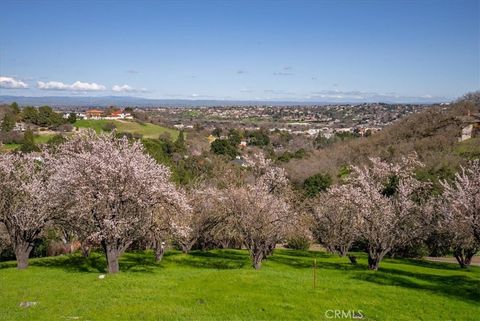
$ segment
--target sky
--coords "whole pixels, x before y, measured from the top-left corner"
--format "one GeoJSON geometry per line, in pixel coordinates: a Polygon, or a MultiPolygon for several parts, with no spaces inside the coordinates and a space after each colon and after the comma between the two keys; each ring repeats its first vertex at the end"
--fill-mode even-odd
{"type": "Polygon", "coordinates": [[[263,1],[201,1],[17,1],[1,0],[0,5],[0,95],[45,96],[131,96],[164,99],[276,100],[313,101],[443,101],[450,100],[480,88],[480,0],[399,0],[263,1]]]}

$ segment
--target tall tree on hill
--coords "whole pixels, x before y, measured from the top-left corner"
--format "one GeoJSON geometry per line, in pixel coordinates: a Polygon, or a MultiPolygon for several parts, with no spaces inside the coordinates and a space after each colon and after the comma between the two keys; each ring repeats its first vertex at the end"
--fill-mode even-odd
{"type": "Polygon", "coordinates": [[[221,129],[223,128],[218,127],[214,128],[214,129],[211,134],[214,136],[217,136],[215,137],[220,138],[222,134],[223,130],[221,129]]]}
{"type": "Polygon", "coordinates": [[[10,105],[12,111],[14,115],[16,115],[20,114],[20,109],[18,105],[18,103],[14,102],[10,105]]]}
{"type": "Polygon", "coordinates": [[[1,123],[1,131],[4,132],[9,132],[13,130],[15,126],[16,120],[15,115],[11,112],[7,112],[4,116],[4,117],[1,123]]]}
{"type": "Polygon", "coordinates": [[[184,132],[182,129],[179,133],[177,138],[174,144],[175,144],[175,148],[177,152],[180,152],[185,150],[185,139],[184,132]]]}
{"type": "Polygon", "coordinates": [[[21,118],[24,122],[32,124],[37,124],[38,122],[38,110],[34,107],[28,106],[24,108],[23,109],[21,113],[21,118]]]}
{"type": "Polygon", "coordinates": [[[48,160],[53,172],[52,180],[60,187],[55,192],[60,201],[65,202],[66,214],[69,218],[69,224],[73,224],[92,240],[98,241],[104,249],[108,265],[108,272],[114,273],[119,271],[119,258],[132,242],[144,236],[150,230],[156,211],[160,208],[172,206],[188,207],[184,196],[170,181],[170,171],[165,166],[157,164],[154,159],[146,155],[140,141],[130,142],[126,138],[117,139],[114,134],[97,135],[91,130],[70,139],[58,148],[58,152],[48,160]]]}
{"type": "Polygon", "coordinates": [[[73,112],[69,114],[68,117],[68,122],[72,124],[74,124],[76,122],[77,118],[76,113],[73,112]]]}
{"type": "Polygon", "coordinates": [[[29,129],[24,132],[24,135],[21,146],[20,146],[19,150],[24,153],[36,152],[40,151],[40,148],[35,144],[33,132],[29,129]]]}

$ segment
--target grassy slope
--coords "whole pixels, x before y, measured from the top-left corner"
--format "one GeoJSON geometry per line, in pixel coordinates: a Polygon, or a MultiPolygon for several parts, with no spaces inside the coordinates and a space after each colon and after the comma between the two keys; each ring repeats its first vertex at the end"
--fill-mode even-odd
{"type": "Polygon", "coordinates": [[[105,124],[109,123],[113,123],[116,125],[117,131],[122,132],[126,132],[142,134],[144,138],[158,138],[160,134],[167,132],[171,135],[172,139],[176,138],[178,134],[178,131],[149,123],[140,123],[132,121],[101,120],[78,120],[74,125],[75,127],[84,128],[91,128],[98,132],[100,132],[105,124]]]}
{"type": "Polygon", "coordinates": [[[325,311],[330,309],[351,310],[362,310],[366,320],[477,320],[480,313],[480,268],[474,267],[467,271],[459,270],[456,265],[413,260],[385,260],[378,272],[366,271],[366,261],[363,255],[358,266],[350,266],[347,259],[334,257],[321,253],[280,250],[264,264],[263,270],[255,271],[249,267],[248,255],[245,251],[229,250],[217,250],[206,252],[194,252],[188,255],[169,252],[159,266],[154,263],[151,254],[125,254],[122,259],[120,274],[100,280],[97,275],[104,270],[104,258],[96,253],[87,261],[78,256],[67,256],[32,260],[32,266],[24,271],[15,270],[13,262],[2,263],[0,270],[0,320],[65,320],[77,318],[81,320],[326,320],[325,311]],[[312,289],[312,261],[315,254],[318,262],[318,285],[316,289],[312,289]],[[30,308],[19,308],[21,301],[39,301],[38,305],[30,308]]]}

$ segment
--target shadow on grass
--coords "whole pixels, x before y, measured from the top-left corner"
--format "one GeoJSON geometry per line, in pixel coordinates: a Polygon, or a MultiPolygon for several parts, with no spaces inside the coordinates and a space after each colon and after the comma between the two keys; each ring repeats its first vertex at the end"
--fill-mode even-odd
{"type": "MultiPolygon", "coordinates": [[[[30,259],[30,265],[35,266],[55,268],[60,268],[69,272],[80,272],[105,273],[107,265],[103,253],[95,252],[86,258],[78,254],[74,254],[50,257],[30,259]]],[[[156,263],[152,253],[145,253],[125,253],[120,259],[120,271],[139,272],[153,272],[153,270],[161,267],[156,263]]],[[[16,266],[15,262],[4,262],[0,264],[0,268],[14,267],[16,266]]]]}
{"type": "MultiPolygon", "coordinates": [[[[123,254],[120,260],[120,271],[136,272],[153,273],[155,269],[162,268],[160,264],[156,262],[153,253],[146,251],[148,252],[139,251],[141,252],[131,252],[123,254]]],[[[164,258],[169,256],[172,254],[165,254],[164,258]]]]}
{"type": "Polygon", "coordinates": [[[248,255],[247,253],[233,250],[215,250],[213,251],[193,251],[188,254],[183,254],[174,258],[173,262],[178,265],[182,265],[197,268],[229,269],[239,269],[249,265],[250,263],[248,255]]]}
{"type": "Polygon", "coordinates": [[[454,262],[437,262],[424,260],[420,259],[397,259],[397,263],[400,260],[405,263],[411,265],[428,268],[435,269],[447,270],[458,271],[459,267],[458,263],[454,262]]]}
{"type": "Polygon", "coordinates": [[[102,254],[97,253],[93,253],[87,258],[76,254],[70,255],[66,255],[54,257],[50,257],[38,259],[33,259],[29,262],[31,266],[36,266],[57,268],[61,268],[67,271],[74,272],[102,272],[102,273],[106,271],[106,261],[102,254]]]}
{"type": "MultiPolygon", "coordinates": [[[[477,303],[480,302],[480,282],[476,274],[471,277],[467,275],[438,275],[425,272],[420,269],[414,272],[382,266],[382,263],[378,272],[368,271],[366,263],[360,262],[355,265],[350,264],[347,257],[338,262],[326,261],[322,259],[316,261],[318,269],[342,270],[347,273],[352,272],[347,277],[351,277],[355,279],[375,283],[379,285],[390,285],[413,289],[428,291],[437,294],[477,303]]],[[[335,256],[325,254],[300,251],[282,250],[276,251],[275,254],[267,260],[269,261],[301,269],[311,269],[313,265],[313,258],[335,258],[335,256]]],[[[425,261],[417,259],[385,259],[383,263],[396,264],[403,264],[415,267],[438,270],[457,271],[459,272],[464,271],[454,264],[442,263],[425,261]]],[[[362,253],[354,253],[364,261],[366,255],[362,253]]]]}
{"type": "Polygon", "coordinates": [[[281,248],[279,248],[274,250],[274,255],[280,255],[292,257],[305,258],[313,259],[316,258],[331,258],[336,257],[335,255],[325,252],[306,250],[297,250],[281,248]]]}
{"type": "MultiPolygon", "coordinates": [[[[277,249],[272,257],[267,258],[267,262],[292,267],[298,269],[311,269],[313,265],[313,259],[317,258],[317,265],[318,269],[341,271],[345,278],[350,278],[379,285],[394,286],[431,292],[436,294],[476,303],[480,302],[480,283],[478,269],[472,269],[471,276],[452,264],[406,259],[387,259],[377,272],[367,270],[364,254],[355,254],[362,260],[356,265],[349,264],[348,258],[341,258],[321,252],[309,251],[299,251],[284,249],[277,249]],[[440,269],[447,271],[449,275],[439,275],[440,269]],[[401,265],[410,266],[408,270],[401,269],[401,265]],[[450,275],[456,271],[455,275],[450,275]]],[[[157,264],[151,251],[129,252],[122,256],[120,262],[120,271],[125,272],[136,272],[151,273],[165,266],[182,266],[205,269],[238,269],[247,268],[251,265],[248,252],[244,250],[214,250],[210,251],[193,251],[188,254],[182,254],[177,251],[167,251],[161,263],[157,264]]],[[[78,254],[63,256],[34,259],[29,260],[32,266],[60,268],[66,271],[77,272],[104,273],[106,269],[106,262],[103,254],[96,252],[86,259],[78,254]]],[[[0,263],[0,268],[12,268],[17,265],[14,261],[0,263]]],[[[264,268],[272,268],[268,266],[264,268]]]]}
{"type": "Polygon", "coordinates": [[[359,263],[355,265],[351,264],[348,258],[338,258],[341,262],[327,262],[322,259],[329,258],[334,258],[335,256],[323,253],[313,253],[308,256],[308,252],[302,253],[306,255],[299,255],[298,251],[290,253],[290,249],[285,251],[281,251],[275,252],[275,254],[267,259],[267,261],[276,263],[300,269],[309,269],[313,268],[314,258],[321,259],[317,261],[317,269],[323,269],[342,270],[347,271],[364,270],[366,269],[366,265],[359,263]]]}
{"type": "Polygon", "coordinates": [[[458,298],[462,300],[471,301],[476,303],[480,302],[480,281],[471,278],[465,275],[445,275],[445,276],[426,273],[418,273],[390,268],[381,268],[381,270],[374,272],[357,273],[354,278],[361,280],[383,285],[400,286],[406,288],[424,290],[445,296],[458,298]]]}

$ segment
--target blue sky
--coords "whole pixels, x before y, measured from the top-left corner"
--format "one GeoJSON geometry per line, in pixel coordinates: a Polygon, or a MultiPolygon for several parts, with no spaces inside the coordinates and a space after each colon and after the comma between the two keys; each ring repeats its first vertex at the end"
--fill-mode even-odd
{"type": "Polygon", "coordinates": [[[8,1],[2,0],[0,7],[0,94],[33,96],[86,95],[127,95],[152,98],[297,100],[332,101],[369,100],[447,100],[480,88],[480,1],[404,0],[378,1],[233,1],[8,1]]]}

